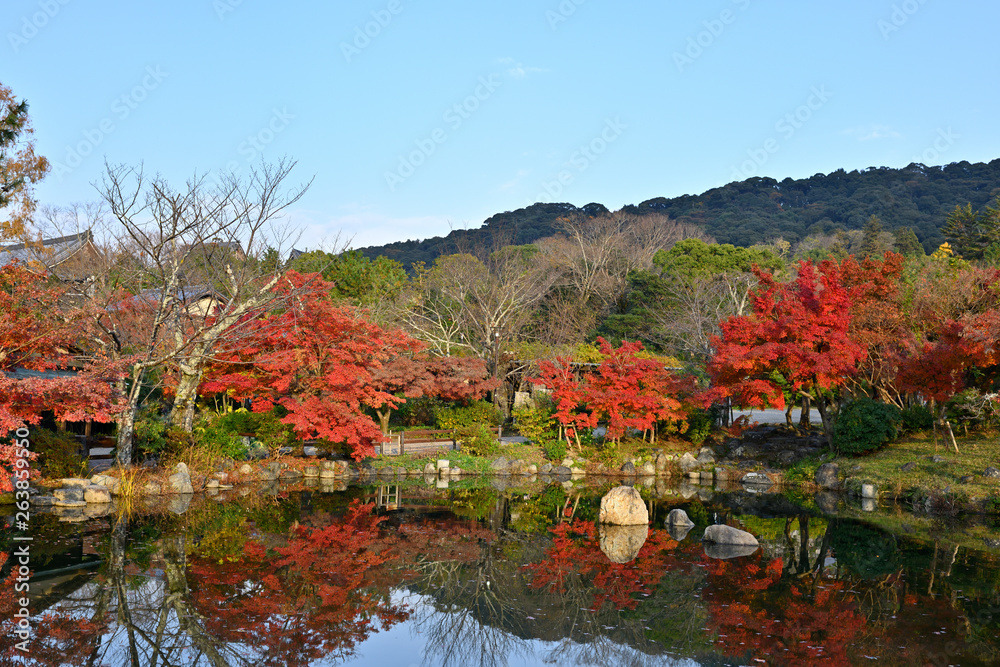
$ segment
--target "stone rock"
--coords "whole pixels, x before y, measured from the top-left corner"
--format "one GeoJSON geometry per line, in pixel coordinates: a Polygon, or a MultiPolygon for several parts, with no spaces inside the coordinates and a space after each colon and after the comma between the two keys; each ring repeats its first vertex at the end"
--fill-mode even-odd
{"type": "Polygon", "coordinates": [[[818,486],[825,489],[835,489],[839,488],[839,466],[833,463],[827,463],[822,465],[817,469],[814,480],[818,486]]]}
{"type": "Polygon", "coordinates": [[[573,463],[572,459],[567,457],[563,459],[560,465],[567,468],[572,467],[573,463]]]}
{"type": "Polygon", "coordinates": [[[714,452],[710,449],[704,446],[699,452],[699,454],[696,460],[699,465],[713,465],[714,467],[715,461],[714,452]]]}
{"type": "Polygon", "coordinates": [[[558,466],[551,469],[551,474],[557,476],[569,476],[572,474],[572,470],[568,467],[564,466],[558,466]]]}
{"type": "Polygon", "coordinates": [[[318,477],[319,471],[318,467],[314,465],[309,465],[304,468],[304,476],[308,478],[313,478],[318,477]]]}
{"type": "Polygon", "coordinates": [[[654,462],[648,461],[642,464],[638,472],[643,476],[649,477],[650,476],[655,476],[657,471],[654,462]]]}
{"type": "MultiPolygon", "coordinates": [[[[51,506],[55,504],[56,500],[53,496],[43,495],[36,496],[31,500],[32,504],[39,506],[51,506]]],[[[14,494],[11,494],[12,499],[14,494]]]]}
{"type": "Polygon", "coordinates": [[[938,455],[933,455],[929,460],[933,463],[939,463],[947,461],[942,456],[938,455]]]}
{"type": "Polygon", "coordinates": [[[1000,549],[1000,539],[984,538],[984,542],[986,546],[991,548],[1000,549]]]}
{"type": "Polygon", "coordinates": [[[695,457],[691,453],[687,452],[680,458],[679,465],[682,472],[687,473],[700,465],[695,457]]]}
{"type": "Polygon", "coordinates": [[[605,523],[617,525],[648,525],[649,517],[645,503],[638,491],[631,487],[625,486],[619,486],[612,489],[601,498],[599,517],[599,523],[605,523]]]}
{"type": "Polygon", "coordinates": [[[878,499],[878,490],[876,485],[872,483],[862,483],[861,488],[861,497],[864,499],[878,499]]]}
{"type": "Polygon", "coordinates": [[[440,459],[436,461],[436,466],[438,470],[445,469],[450,469],[450,460],[440,459]]]}
{"type": "Polygon", "coordinates": [[[636,474],[636,470],[635,466],[631,461],[627,461],[620,467],[620,472],[626,476],[633,476],[636,474]]]}
{"type": "Polygon", "coordinates": [[[716,467],[713,472],[717,481],[728,481],[729,477],[729,472],[727,469],[720,467],[716,467]]]}
{"type": "Polygon", "coordinates": [[[303,455],[306,457],[317,457],[323,454],[323,451],[317,447],[313,446],[303,446],[303,455]]]}
{"type": "Polygon", "coordinates": [[[85,508],[88,504],[83,500],[79,500],[69,499],[61,500],[57,498],[54,503],[54,506],[60,508],[85,508]]]}
{"type": "Polygon", "coordinates": [[[520,475],[526,473],[526,466],[525,462],[521,459],[512,459],[509,464],[509,473],[513,475],[520,475]]]}
{"type": "Polygon", "coordinates": [[[107,488],[103,486],[91,484],[84,489],[84,498],[85,502],[95,504],[102,504],[111,503],[112,499],[111,494],[107,488]]]}
{"type": "Polygon", "coordinates": [[[741,479],[741,483],[744,485],[762,488],[766,488],[772,486],[772,481],[766,474],[758,472],[748,472],[741,479]]]}
{"type": "Polygon", "coordinates": [[[505,474],[509,474],[510,470],[510,461],[504,457],[499,457],[491,462],[490,468],[494,473],[505,474]]]}
{"type": "Polygon", "coordinates": [[[83,502],[85,489],[82,487],[73,486],[63,488],[55,489],[52,494],[56,501],[56,506],[67,506],[60,503],[68,501],[73,502],[83,502]]]}
{"type": "Polygon", "coordinates": [[[337,477],[336,472],[331,469],[323,469],[319,471],[319,479],[333,479],[337,477]]]}
{"type": "Polygon", "coordinates": [[[970,475],[965,475],[967,476],[962,476],[959,480],[959,482],[963,484],[967,484],[973,482],[975,478],[974,476],[970,475]]]}
{"type": "Polygon", "coordinates": [[[96,474],[90,478],[91,483],[107,488],[112,495],[117,495],[120,491],[121,483],[120,479],[112,476],[100,474],[96,474]]]}
{"type": "Polygon", "coordinates": [[[612,525],[600,524],[599,529],[600,548],[610,561],[619,564],[629,562],[635,559],[647,539],[649,530],[648,525],[612,525]]]}
{"type": "Polygon", "coordinates": [[[695,524],[686,513],[683,509],[675,508],[669,512],[665,522],[667,526],[682,526],[693,527],[695,524]]]}
{"type": "Polygon", "coordinates": [[[709,543],[742,546],[747,546],[758,547],[759,543],[755,537],[748,532],[726,525],[713,525],[706,528],[702,541],[709,543]]]}
{"type": "Polygon", "coordinates": [[[917,467],[917,463],[912,461],[905,464],[900,467],[900,471],[905,472],[909,472],[917,467]]]}
{"type": "Polygon", "coordinates": [[[245,478],[250,476],[253,472],[253,468],[248,464],[244,463],[239,467],[238,472],[241,476],[245,478]]]}
{"type": "Polygon", "coordinates": [[[185,494],[194,494],[194,489],[187,466],[183,463],[179,463],[175,469],[175,473],[168,478],[166,490],[168,493],[185,494]]]}
{"type": "Polygon", "coordinates": [[[532,475],[536,475],[538,473],[538,469],[537,465],[533,464],[531,464],[527,466],[526,470],[526,474],[532,475]]]}
{"type": "Polygon", "coordinates": [[[66,478],[60,480],[61,488],[77,488],[84,489],[91,484],[91,480],[79,478],[66,478]]]}
{"type": "Polygon", "coordinates": [[[207,479],[205,484],[205,488],[210,489],[218,489],[220,486],[220,482],[216,477],[207,479]]]}
{"type": "Polygon", "coordinates": [[[437,476],[437,470],[435,464],[429,461],[424,468],[424,475],[432,475],[437,476]]]}
{"type": "Polygon", "coordinates": [[[657,454],[654,461],[655,471],[659,473],[665,472],[669,464],[670,460],[667,455],[661,452],[657,454]]]}
{"type": "Polygon", "coordinates": [[[585,476],[586,474],[585,469],[579,467],[573,466],[570,470],[572,476],[576,477],[585,476]]]}
{"type": "Polygon", "coordinates": [[[279,476],[280,479],[284,479],[288,480],[293,479],[297,479],[303,476],[301,471],[291,468],[289,469],[283,470],[279,476]]]}
{"type": "Polygon", "coordinates": [[[987,467],[984,472],[984,477],[996,479],[1000,478],[1000,469],[993,467],[987,467]]]}
{"type": "Polygon", "coordinates": [[[547,462],[538,469],[541,474],[547,474],[551,473],[553,469],[553,465],[547,462]]]}

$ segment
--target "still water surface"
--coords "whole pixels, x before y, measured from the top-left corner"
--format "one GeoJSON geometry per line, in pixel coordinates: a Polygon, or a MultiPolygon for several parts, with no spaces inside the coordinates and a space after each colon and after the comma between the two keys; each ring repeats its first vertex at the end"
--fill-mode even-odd
{"type": "MultiPolygon", "coordinates": [[[[416,482],[405,486],[354,486],[334,493],[298,487],[194,500],[189,506],[155,507],[130,516],[34,515],[31,602],[34,627],[28,665],[394,665],[405,666],[634,665],[988,665],[1000,662],[1000,527],[974,517],[936,518],[887,507],[870,513],[835,499],[640,486],[651,510],[650,528],[607,530],[595,525],[600,496],[608,488],[538,483],[499,489],[482,481],[442,490],[416,482]],[[699,538],[710,523],[727,523],[755,534],[762,547],[749,555],[706,551],[699,538]],[[684,508],[697,524],[690,532],[669,531],[662,522],[672,507],[684,508]]],[[[1,545],[7,554],[15,548],[8,529],[1,545]]]]}

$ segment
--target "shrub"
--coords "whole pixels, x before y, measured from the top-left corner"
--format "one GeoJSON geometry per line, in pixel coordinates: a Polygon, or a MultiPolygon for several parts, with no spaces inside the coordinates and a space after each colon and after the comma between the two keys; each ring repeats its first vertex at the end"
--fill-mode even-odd
{"type": "Polygon", "coordinates": [[[861,398],[846,405],[841,411],[833,428],[832,441],[834,448],[842,454],[859,455],[875,450],[896,437],[901,419],[901,412],[897,407],[887,404],[874,401],[868,398],[861,398]]]}
{"type": "Polygon", "coordinates": [[[493,404],[483,401],[475,401],[466,406],[460,406],[444,408],[437,411],[436,420],[440,429],[455,430],[481,425],[499,426],[502,419],[500,412],[493,404]]]}
{"type": "Polygon", "coordinates": [[[31,449],[39,455],[35,464],[45,477],[54,478],[76,477],[82,474],[85,464],[81,454],[81,447],[79,441],[71,434],[63,432],[55,432],[40,428],[35,428],[31,434],[31,449]]]}
{"type": "Polygon", "coordinates": [[[908,432],[920,431],[930,429],[933,425],[934,418],[932,412],[926,405],[920,404],[915,404],[906,408],[901,411],[901,427],[903,431],[908,432]]]}
{"type": "Polygon", "coordinates": [[[167,424],[154,408],[143,408],[137,416],[134,426],[134,442],[137,449],[142,455],[154,455],[162,453],[167,449],[169,442],[167,435],[167,424]]]}
{"type": "Polygon", "coordinates": [[[537,442],[543,449],[548,460],[561,462],[566,457],[567,451],[567,446],[565,440],[550,436],[543,438],[537,442]]]}
{"type": "Polygon", "coordinates": [[[537,408],[520,407],[514,410],[513,415],[519,433],[534,443],[541,445],[541,441],[554,435],[549,411],[537,408]]]}
{"type": "Polygon", "coordinates": [[[701,409],[691,410],[687,417],[687,429],[682,437],[699,447],[711,433],[715,422],[715,416],[712,411],[701,409]]]}
{"type": "Polygon", "coordinates": [[[242,409],[218,415],[212,412],[204,416],[195,430],[197,436],[195,445],[210,454],[235,459],[241,459],[246,455],[247,449],[243,439],[243,434],[252,434],[263,444],[272,450],[295,443],[294,435],[290,427],[280,422],[280,418],[275,412],[255,413],[242,409]]]}
{"type": "Polygon", "coordinates": [[[436,413],[441,407],[441,401],[435,397],[420,397],[418,398],[406,398],[406,402],[400,406],[393,414],[393,421],[404,426],[424,426],[436,423],[436,413]]]}
{"type": "Polygon", "coordinates": [[[461,442],[461,451],[472,456],[489,457],[499,452],[499,445],[494,432],[484,424],[456,428],[456,439],[461,442]]]}

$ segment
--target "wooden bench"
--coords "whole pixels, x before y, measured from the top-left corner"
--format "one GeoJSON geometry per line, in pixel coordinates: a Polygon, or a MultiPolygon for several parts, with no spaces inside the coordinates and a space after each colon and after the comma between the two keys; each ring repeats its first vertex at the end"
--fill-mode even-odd
{"type": "Polygon", "coordinates": [[[409,454],[419,455],[459,449],[459,446],[451,431],[439,430],[419,430],[396,433],[391,433],[385,436],[381,445],[377,446],[376,455],[394,456],[409,454]]]}

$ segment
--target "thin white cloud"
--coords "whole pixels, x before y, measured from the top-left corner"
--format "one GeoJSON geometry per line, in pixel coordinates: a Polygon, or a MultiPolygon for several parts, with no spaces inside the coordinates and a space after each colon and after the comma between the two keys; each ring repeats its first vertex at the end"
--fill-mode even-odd
{"type": "Polygon", "coordinates": [[[498,58],[495,63],[505,66],[507,75],[513,78],[524,78],[530,74],[547,72],[548,70],[542,68],[530,66],[526,66],[510,57],[498,58]]]}
{"type": "Polygon", "coordinates": [[[858,127],[845,129],[842,134],[856,138],[859,141],[871,141],[876,140],[901,138],[903,135],[889,126],[876,124],[875,125],[858,127]]]}
{"type": "Polygon", "coordinates": [[[513,178],[505,182],[501,183],[498,187],[498,191],[508,191],[517,187],[530,172],[525,169],[518,169],[513,178]]]}

